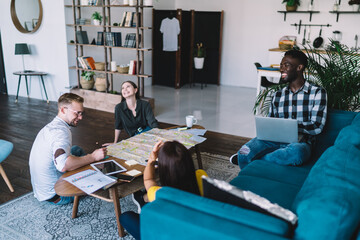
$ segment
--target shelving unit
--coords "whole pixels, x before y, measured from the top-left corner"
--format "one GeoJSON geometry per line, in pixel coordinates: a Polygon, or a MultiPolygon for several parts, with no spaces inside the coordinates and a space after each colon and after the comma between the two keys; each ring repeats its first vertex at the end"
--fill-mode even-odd
{"type": "Polygon", "coordinates": [[[320,13],[320,11],[276,11],[279,13],[283,13],[284,15],[284,21],[286,21],[286,16],[289,12],[290,14],[294,13],[309,14],[309,20],[311,23],[312,17],[312,15],[318,13],[320,13]]]}
{"type": "Polygon", "coordinates": [[[335,14],[337,15],[336,20],[337,23],[339,19],[339,15],[342,14],[360,14],[360,12],[352,11],[329,11],[329,13],[335,14]]]}
{"type": "MultiPolygon", "coordinates": [[[[144,48],[144,31],[153,29],[149,26],[144,26],[144,8],[152,9],[152,6],[143,6],[143,0],[137,0],[137,4],[135,6],[123,5],[110,5],[110,0],[99,0],[103,4],[94,6],[90,5],[80,5],[80,0],[72,0],[72,5],[66,4],[64,6],[72,9],[72,23],[66,23],[67,27],[73,28],[74,32],[74,37],[75,43],[68,43],[68,46],[71,46],[75,48],[76,62],[76,66],[70,66],[69,69],[75,70],[77,74],[78,89],[80,90],[80,76],[83,71],[92,71],[96,73],[103,73],[105,76],[107,84],[107,88],[106,93],[114,91],[114,75],[120,75],[137,78],[137,83],[139,91],[141,97],[144,97],[144,79],[153,77],[151,76],[153,75],[144,73],[144,54],[152,51],[152,48],[144,48]],[[113,49],[117,49],[117,51],[132,51],[137,54],[133,59],[137,61],[136,68],[136,74],[134,75],[110,71],[110,62],[113,61],[113,49]],[[111,31],[115,29],[120,30],[118,29],[134,30],[136,34],[136,48],[130,48],[119,46],[106,46],[105,33],[113,32],[111,31]],[[83,69],[78,62],[77,58],[84,55],[85,51],[89,48],[103,49],[103,53],[105,65],[105,70],[102,71],[98,70],[93,70],[83,69]],[[82,44],[78,44],[76,33],[78,31],[87,31],[83,29],[91,29],[98,28],[99,32],[103,32],[104,36],[104,45],[82,44]],[[130,10],[136,13],[136,27],[113,26],[112,23],[111,18],[112,8],[119,12],[116,17],[121,18],[124,12],[130,10]],[[103,18],[102,25],[82,24],[76,24],[76,19],[82,18],[82,8],[92,8],[96,11],[101,12],[103,18]]],[[[119,91],[121,89],[115,89],[119,91]]]]}

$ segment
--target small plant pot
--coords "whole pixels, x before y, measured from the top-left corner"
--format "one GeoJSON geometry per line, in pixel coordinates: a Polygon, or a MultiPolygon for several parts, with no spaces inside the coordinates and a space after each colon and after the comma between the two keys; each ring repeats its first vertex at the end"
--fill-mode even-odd
{"type": "Polygon", "coordinates": [[[194,63],[195,69],[203,69],[204,62],[204,58],[202,58],[194,57],[194,63]]]}
{"type": "Polygon", "coordinates": [[[80,84],[83,89],[87,89],[88,90],[93,88],[95,82],[93,78],[90,80],[86,80],[82,78],[80,80],[80,84]]]}
{"type": "Polygon", "coordinates": [[[93,19],[93,24],[98,26],[101,25],[101,21],[96,19],[93,19]]]}
{"type": "Polygon", "coordinates": [[[286,5],[286,11],[291,12],[295,12],[297,9],[297,5],[291,6],[286,5]]]}

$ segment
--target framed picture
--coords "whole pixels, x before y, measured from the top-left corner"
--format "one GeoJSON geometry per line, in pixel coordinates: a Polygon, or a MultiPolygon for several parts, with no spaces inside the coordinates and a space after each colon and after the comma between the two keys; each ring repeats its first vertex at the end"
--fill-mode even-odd
{"type": "Polygon", "coordinates": [[[32,19],[32,25],[34,29],[36,27],[38,23],[38,19],[32,19]]]}
{"type": "Polygon", "coordinates": [[[32,31],[33,30],[33,26],[31,21],[26,21],[25,24],[25,29],[28,31],[32,31]]]}

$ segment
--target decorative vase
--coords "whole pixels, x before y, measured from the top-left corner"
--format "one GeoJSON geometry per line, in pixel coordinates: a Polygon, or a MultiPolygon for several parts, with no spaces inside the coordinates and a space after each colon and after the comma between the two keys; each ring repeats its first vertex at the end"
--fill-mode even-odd
{"type": "Polygon", "coordinates": [[[129,0],[129,6],[136,6],[137,4],[137,0],[129,0]]]}
{"type": "Polygon", "coordinates": [[[93,24],[96,25],[101,25],[101,21],[96,19],[93,19],[93,24]]]}
{"type": "Polygon", "coordinates": [[[104,77],[97,77],[96,80],[95,85],[95,89],[100,92],[102,92],[106,91],[107,88],[106,83],[106,78],[104,77]]]}
{"type": "Polygon", "coordinates": [[[286,11],[291,12],[295,12],[297,9],[297,5],[290,6],[286,5],[286,11]]]}
{"type": "Polygon", "coordinates": [[[194,63],[195,69],[202,69],[204,64],[204,58],[194,57],[194,63]]]}
{"type": "Polygon", "coordinates": [[[82,78],[80,80],[80,84],[83,89],[87,89],[88,90],[93,88],[94,84],[95,80],[94,82],[94,78],[93,78],[90,80],[86,80],[82,78]]]}

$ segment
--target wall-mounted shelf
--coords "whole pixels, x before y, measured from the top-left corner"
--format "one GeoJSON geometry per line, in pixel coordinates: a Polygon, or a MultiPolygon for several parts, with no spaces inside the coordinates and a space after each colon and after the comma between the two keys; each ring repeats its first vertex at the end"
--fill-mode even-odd
{"type": "Polygon", "coordinates": [[[339,15],[342,14],[360,14],[360,12],[352,11],[329,11],[329,12],[337,15],[336,20],[337,23],[339,19],[339,15]]]}
{"type": "Polygon", "coordinates": [[[318,13],[320,13],[320,11],[292,11],[294,12],[288,11],[276,11],[279,13],[283,13],[284,15],[284,21],[286,21],[286,16],[288,13],[293,14],[291,13],[296,13],[309,14],[309,20],[311,23],[312,17],[312,15],[318,13]]]}

